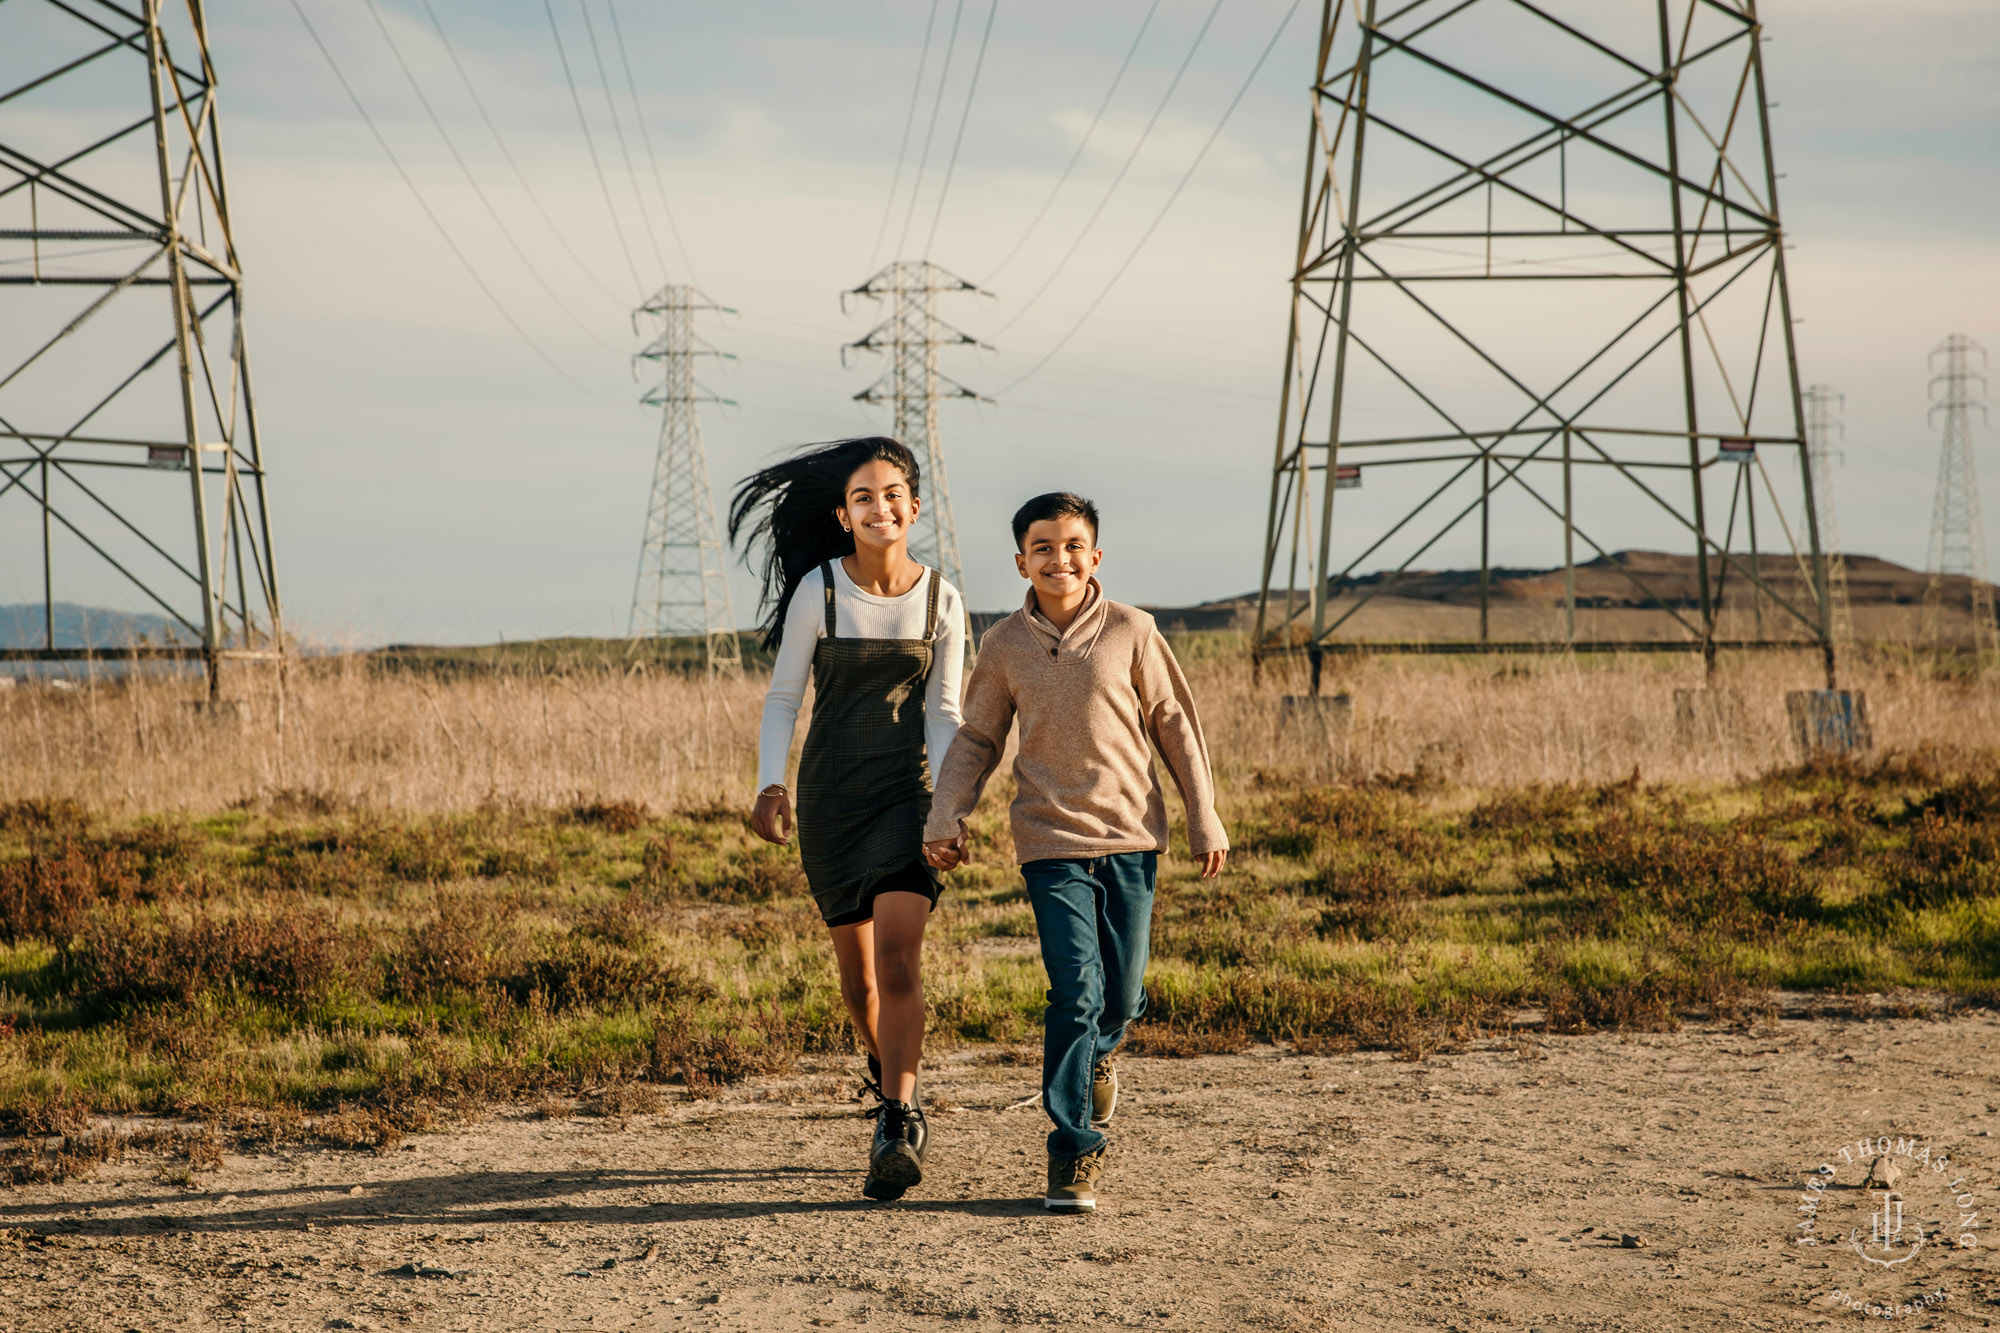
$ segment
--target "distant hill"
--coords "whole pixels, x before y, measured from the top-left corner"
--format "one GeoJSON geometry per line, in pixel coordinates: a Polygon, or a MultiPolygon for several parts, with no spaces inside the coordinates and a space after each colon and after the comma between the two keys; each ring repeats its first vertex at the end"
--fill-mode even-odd
{"type": "MultiPolygon", "coordinates": [[[[122,648],[143,640],[157,646],[175,641],[190,642],[194,639],[176,622],[159,615],[125,612],[58,601],[53,606],[55,648],[122,648]]],[[[41,603],[0,605],[0,648],[46,648],[44,607],[41,603]]]]}
{"type": "MultiPolygon", "coordinates": [[[[1579,639],[1663,641],[1687,637],[1676,616],[1693,619],[1700,605],[1697,562],[1694,556],[1632,549],[1576,565],[1579,639]]],[[[1476,570],[1411,570],[1397,578],[1377,573],[1352,579],[1330,592],[1329,619],[1354,611],[1337,633],[1337,638],[1376,641],[1467,639],[1478,637],[1479,574],[1476,570]]],[[[1857,638],[1881,641],[1912,641],[1919,633],[1928,574],[1871,556],[1845,556],[1857,638]]],[[[1565,579],[1562,567],[1493,569],[1488,590],[1490,636],[1495,640],[1540,641],[1560,638],[1565,579]]],[[[1767,597],[1757,597],[1747,578],[1714,555],[1709,561],[1710,594],[1717,599],[1719,635],[1725,638],[1754,636],[1760,613],[1770,637],[1806,637],[1806,629],[1767,597]]],[[[1163,628],[1193,631],[1253,628],[1258,595],[1252,593],[1186,607],[1149,607],[1163,628]]],[[[1762,555],[1757,572],[1772,592],[1806,608],[1812,600],[1800,563],[1790,555],[1762,555]]],[[[1947,634],[1971,639],[1966,579],[1948,580],[1947,634]]]]}
{"type": "MultiPolygon", "coordinates": [[[[1576,570],[1579,639],[1663,641],[1687,637],[1675,614],[1691,619],[1700,602],[1693,556],[1633,550],[1581,563],[1576,570]]],[[[1392,581],[1381,573],[1350,580],[1329,599],[1334,620],[1376,592],[1340,629],[1337,638],[1375,641],[1469,639],[1477,637],[1478,571],[1414,570],[1392,581]]],[[[554,639],[482,646],[390,645],[367,654],[379,668],[437,673],[594,668],[690,669],[701,663],[701,640],[554,639]]],[[[1868,555],[1848,555],[1846,561],[1857,637],[1877,641],[1912,641],[1918,636],[1928,574],[1868,555]]],[[[1558,568],[1496,568],[1489,582],[1489,632],[1495,640],[1555,641],[1560,635],[1565,575],[1558,568]]],[[[155,645],[174,641],[178,625],[164,617],[57,602],[55,609],[56,647],[121,647],[143,638],[155,645]]],[[[1249,631],[1255,623],[1258,596],[1254,592],[1189,606],[1145,606],[1168,632],[1249,631]]],[[[1710,563],[1711,595],[1719,588],[1719,632],[1725,639],[1753,634],[1759,609],[1746,579],[1714,557],[1710,563]]],[[[43,607],[38,604],[0,605],[0,648],[35,648],[43,645],[43,607]]],[[[1758,571],[1770,588],[1802,605],[1809,604],[1798,563],[1788,556],[1765,555],[1758,571]]],[[[1947,613],[1948,630],[1971,641],[1965,579],[1953,578],[1947,613]]],[[[1805,629],[1765,598],[1761,610],[1768,634],[1805,639],[1805,629]]],[[[740,638],[746,663],[766,664],[770,658],[747,630],[740,638]]],[[[973,612],[976,635],[1010,612],[973,612]]]]}
{"type": "MultiPolygon", "coordinates": [[[[698,671],[705,666],[705,639],[697,637],[607,638],[565,637],[481,645],[393,644],[361,654],[377,670],[447,677],[518,672],[532,674],[606,670],[629,671],[635,670],[698,671]]],[[[744,664],[768,667],[776,656],[762,648],[760,635],[746,630],[737,635],[744,664]]]]}

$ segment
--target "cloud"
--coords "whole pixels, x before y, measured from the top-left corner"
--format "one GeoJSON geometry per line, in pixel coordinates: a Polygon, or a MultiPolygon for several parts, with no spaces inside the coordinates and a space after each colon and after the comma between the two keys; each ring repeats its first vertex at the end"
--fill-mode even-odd
{"type": "MultiPolygon", "coordinates": [[[[1212,124],[1169,112],[1163,113],[1148,136],[1127,180],[1174,183],[1201,150],[1216,127],[1212,124]]],[[[1146,115],[1106,113],[1079,164],[1079,170],[1108,179],[1127,158],[1146,126],[1146,115]]],[[[1200,168],[1204,175],[1241,180],[1269,176],[1273,167],[1271,155],[1225,131],[1216,140],[1200,168]]],[[[1090,112],[1069,108],[1049,116],[1073,152],[1091,123],[1090,112]]]]}
{"type": "MultiPolygon", "coordinates": [[[[658,428],[629,373],[633,287],[538,8],[439,6],[518,163],[583,266],[572,260],[517,183],[417,10],[378,0],[477,176],[541,272],[607,347],[574,329],[507,247],[459,176],[361,7],[314,6],[331,46],[459,244],[509,309],[590,393],[581,395],[539,364],[480,295],[424,220],[285,6],[239,8],[220,18],[224,130],[252,293],[250,314],[289,610],[299,624],[411,638],[516,636],[622,625],[658,428]]],[[[1007,605],[1017,584],[1004,558],[1005,514],[1026,489],[1074,482],[1116,514],[1118,593],[1135,601],[1175,602],[1239,592],[1256,582],[1295,232],[1311,38],[1303,14],[1158,234],[1102,310],[1047,371],[997,407],[941,409],[974,605],[1007,605]]],[[[1764,0],[1778,144],[1804,374],[1847,393],[1851,424],[1841,512],[1850,547],[1920,561],[1936,442],[1922,420],[1925,352],[1957,327],[2000,347],[2000,255],[1993,241],[1996,36],[1983,3],[1764,0]]],[[[846,6],[621,8],[666,187],[705,288],[743,316],[710,320],[703,332],[742,359],[702,371],[740,410],[703,409],[717,494],[778,448],[887,423],[851,399],[880,369],[837,356],[880,312],[839,313],[838,292],[858,282],[886,211],[894,245],[909,195],[885,210],[909,98],[923,8],[846,6]]],[[[1022,234],[1084,130],[1138,17],[1027,1],[1002,9],[932,257],[978,281],[1022,234]]],[[[1201,144],[1283,7],[1229,6],[1090,245],[994,356],[945,352],[945,373],[988,389],[1033,363],[1095,294],[1201,144]]],[[[954,297],[940,313],[977,335],[1009,319],[1062,253],[1146,118],[1206,8],[1163,14],[1070,187],[987,301],[954,297]]],[[[660,278],[590,66],[582,75],[586,107],[643,288],[660,278]]],[[[948,92],[910,233],[923,244],[962,102],[948,92]]],[[[926,94],[900,179],[903,192],[917,179],[926,94]]],[[[650,169],[637,161],[645,206],[654,207],[650,169]]]]}

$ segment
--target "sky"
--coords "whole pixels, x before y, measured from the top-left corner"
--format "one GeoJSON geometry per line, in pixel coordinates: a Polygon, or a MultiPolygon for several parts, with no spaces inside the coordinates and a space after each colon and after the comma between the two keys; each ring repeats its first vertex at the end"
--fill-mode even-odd
{"type": "MultiPolygon", "coordinates": [[[[736,358],[702,365],[704,384],[736,405],[704,405],[703,430],[719,502],[744,474],[801,442],[887,429],[886,411],[852,401],[883,369],[878,359],[839,351],[881,317],[879,306],[840,297],[894,253],[923,254],[993,293],[944,297],[940,315],[991,346],[941,352],[944,373],[996,400],[940,408],[970,605],[1004,609],[1020,597],[1006,518],[1027,494],[1063,487],[1094,496],[1104,513],[1105,585],[1120,600],[1174,606],[1255,590],[1263,537],[1318,7],[1281,0],[1137,0],[1083,6],[1031,0],[616,6],[645,124],[631,118],[606,0],[552,3],[604,175],[594,170],[543,5],[535,0],[430,0],[499,136],[488,131],[421,0],[298,1],[465,262],[456,258],[357,113],[291,3],[210,5],[233,209],[242,250],[287,624],[321,643],[463,642],[625,632],[656,444],[657,415],[639,404],[630,307],[665,278],[693,282],[733,313],[704,316],[701,333],[736,358]],[[488,215],[397,64],[399,50],[507,231],[488,215]],[[1132,63],[1065,185],[1031,230],[1129,49],[1132,63]],[[620,103],[619,125],[608,117],[583,13],[589,14],[620,103]],[[1185,58],[1186,70],[1116,189],[1107,192],[1185,58]]],[[[1802,378],[1845,394],[1844,462],[1833,483],[1846,548],[1922,565],[1938,446],[1926,414],[1927,352],[1951,331],[2000,343],[2000,29],[1986,0],[1765,0],[1766,60],[1802,378]]],[[[115,578],[78,563],[57,599],[141,609],[115,578]]],[[[0,602],[40,600],[37,571],[0,567],[0,602]]],[[[0,551],[19,547],[34,510],[0,506],[0,551]]],[[[1546,543],[1501,531],[1495,558],[1536,562],[1546,543]]],[[[1986,430],[1974,436],[1989,492],[2000,496],[2000,450],[1986,430]]],[[[756,585],[739,565],[732,580],[739,622],[755,618],[756,585]]]]}

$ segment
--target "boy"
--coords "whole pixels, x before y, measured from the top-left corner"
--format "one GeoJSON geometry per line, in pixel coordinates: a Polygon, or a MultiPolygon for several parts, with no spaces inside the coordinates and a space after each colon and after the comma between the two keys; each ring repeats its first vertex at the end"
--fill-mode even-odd
{"type": "Polygon", "coordinates": [[[1216,812],[1209,759],[1187,683],[1149,614],[1106,599],[1094,575],[1102,560],[1095,505],[1071,493],[1050,493],[1030,499],[1013,517],[1017,569],[1032,585],[1024,606],[987,632],[962,703],[963,723],[938,772],[925,838],[930,863],[947,870],[966,860],[966,823],[1018,717],[1022,733],[1014,768],[1018,791],[1010,811],[1015,846],[1034,911],[1050,986],[1045,1030],[1044,1105],[1052,1122],[1045,1207],[1059,1212],[1093,1209],[1118,1089],[1111,1056],[1142,1009],[1157,858],[1167,847],[1167,818],[1150,748],[1156,745],[1184,797],[1192,854],[1201,861],[1204,880],[1220,873],[1229,844],[1216,812]]]}

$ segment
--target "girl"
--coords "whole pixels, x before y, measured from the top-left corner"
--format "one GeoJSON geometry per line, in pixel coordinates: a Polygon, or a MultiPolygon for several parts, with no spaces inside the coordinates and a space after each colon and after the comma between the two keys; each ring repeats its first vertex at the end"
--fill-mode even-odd
{"type": "Polygon", "coordinates": [[[762,546],[766,646],[778,650],[760,729],[758,794],[751,826],[767,842],[787,844],[793,825],[793,795],[784,783],[788,752],[809,672],[816,695],[798,773],[797,825],[804,872],[833,940],[844,1001],[868,1053],[872,1088],[881,1099],[864,1195],[893,1200],[920,1181],[928,1130],[915,1093],[925,1018],[919,963],[925,925],[941,887],[920,840],[931,801],[931,763],[941,762],[958,728],[965,617],[958,591],[909,556],[907,540],[921,510],[919,466],[909,448],[875,436],[812,446],[750,476],[737,490],[730,511],[729,536],[762,546]]]}

